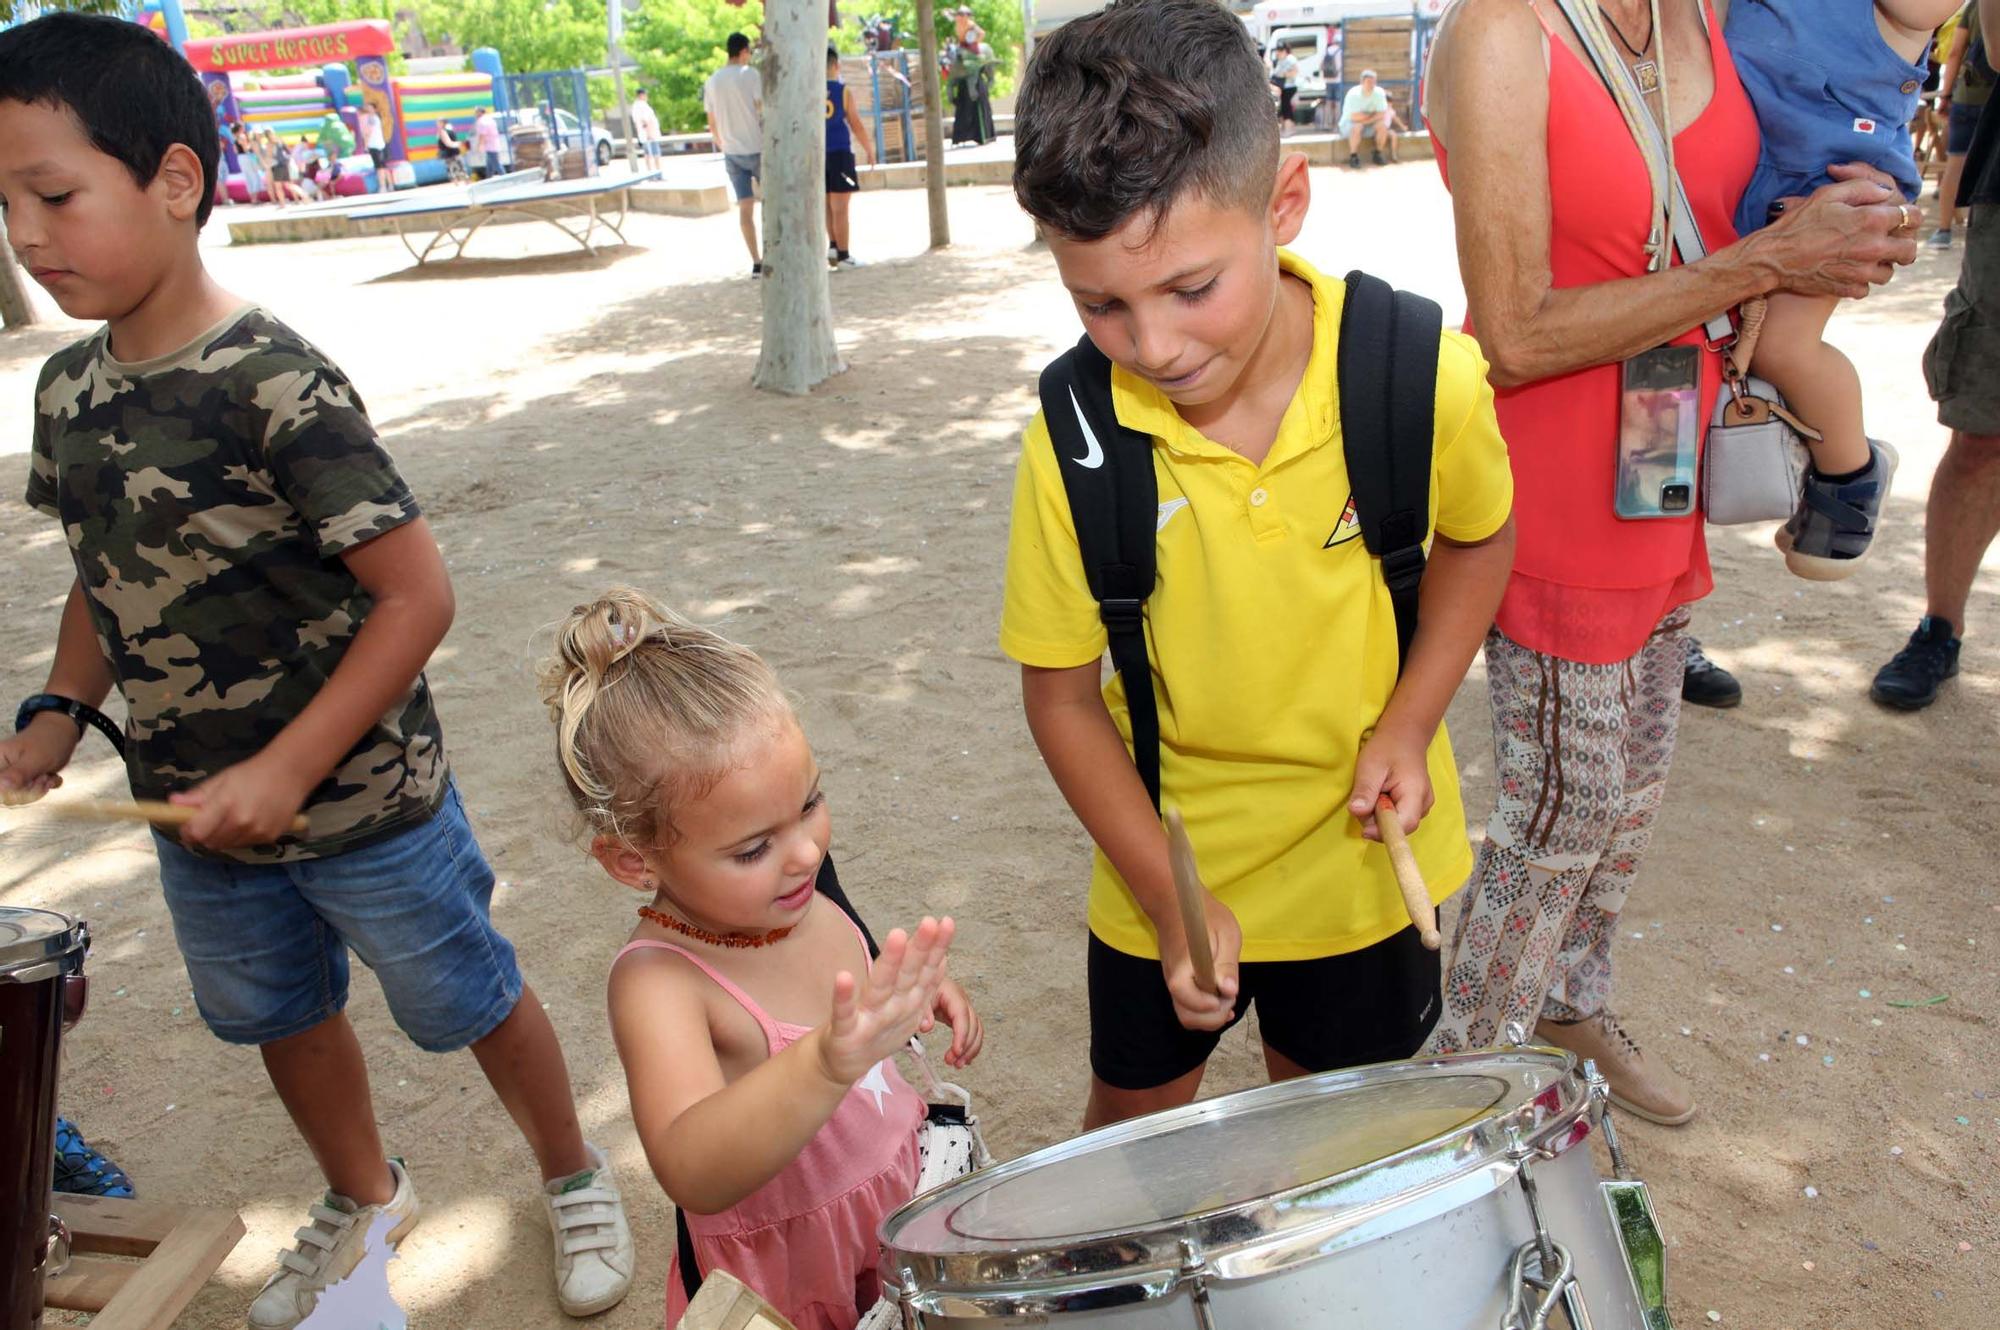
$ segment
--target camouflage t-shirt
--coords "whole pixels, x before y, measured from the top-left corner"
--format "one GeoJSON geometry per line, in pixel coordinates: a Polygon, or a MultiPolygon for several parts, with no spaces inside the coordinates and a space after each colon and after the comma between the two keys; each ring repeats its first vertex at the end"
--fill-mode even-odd
{"type": "MultiPolygon", "coordinates": [[[[334,673],[370,609],[371,598],[338,556],[417,517],[419,510],[345,376],[316,348],[261,309],[246,307],[176,352],[135,365],[114,360],[104,330],[54,355],[38,380],[28,503],[61,520],[106,658],[127,704],[127,768],[138,797],[165,798],[260,752],[307,706],[334,673]]],[[[262,863],[327,856],[428,818],[441,800],[449,772],[427,681],[420,677],[308,796],[308,835],[229,853],[231,858],[262,863]]]]}

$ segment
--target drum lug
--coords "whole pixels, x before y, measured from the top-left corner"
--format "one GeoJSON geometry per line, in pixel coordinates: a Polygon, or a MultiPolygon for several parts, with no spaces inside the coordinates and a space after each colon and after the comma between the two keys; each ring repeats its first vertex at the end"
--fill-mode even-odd
{"type": "Polygon", "coordinates": [[[1531,1219],[1533,1237],[1514,1252],[1507,1275],[1508,1305],[1500,1330],[1547,1330],[1550,1316],[1559,1304],[1566,1310],[1571,1330],[1593,1330],[1582,1299],[1570,1252],[1548,1232],[1533,1169],[1536,1162],[1556,1157],[1552,1151],[1524,1144],[1517,1128],[1509,1128],[1507,1157],[1515,1166],[1531,1219]],[[1532,1261],[1535,1273],[1528,1273],[1532,1261]]]}
{"type": "Polygon", "coordinates": [[[1178,1281],[1189,1288],[1198,1330],[1216,1330],[1207,1283],[1210,1275],[1206,1259],[1192,1239],[1182,1238],[1179,1244],[1183,1256],[1178,1281]]]}
{"type": "Polygon", "coordinates": [[[1583,1066],[1592,1119],[1602,1128],[1616,1179],[1623,1181],[1632,1181],[1632,1175],[1627,1166],[1612,1118],[1608,1081],[1602,1076],[1593,1060],[1585,1060],[1583,1066]]]}
{"type": "Polygon", "coordinates": [[[922,1330],[921,1318],[916,1306],[917,1294],[917,1282],[913,1271],[906,1266],[901,1270],[895,1294],[895,1298],[900,1314],[900,1322],[904,1330],[922,1330]]]}
{"type": "Polygon", "coordinates": [[[50,1214],[49,1219],[49,1231],[38,1264],[39,1271],[44,1279],[53,1279],[64,1273],[70,1265],[72,1249],[72,1236],[65,1223],[58,1215],[50,1214]]]}

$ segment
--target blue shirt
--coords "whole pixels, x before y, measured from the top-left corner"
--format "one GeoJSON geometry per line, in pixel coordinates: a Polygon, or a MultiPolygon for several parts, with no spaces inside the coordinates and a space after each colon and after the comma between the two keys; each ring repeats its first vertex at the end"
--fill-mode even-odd
{"type": "Polygon", "coordinates": [[[1735,0],[1729,11],[1724,33],[1742,83],[1756,111],[1763,140],[1759,166],[1737,217],[1738,230],[1747,232],[1767,225],[1769,204],[1782,196],[1808,193],[1829,181],[1829,165],[1860,160],[1891,175],[1908,198],[1915,198],[1921,186],[1908,131],[1927,71],[1890,47],[1878,29],[1874,6],[1866,0],[1735,0]]]}
{"type": "Polygon", "coordinates": [[[844,83],[838,80],[828,80],[827,85],[826,116],[826,150],[829,154],[852,151],[851,133],[846,119],[845,108],[844,83]]]}

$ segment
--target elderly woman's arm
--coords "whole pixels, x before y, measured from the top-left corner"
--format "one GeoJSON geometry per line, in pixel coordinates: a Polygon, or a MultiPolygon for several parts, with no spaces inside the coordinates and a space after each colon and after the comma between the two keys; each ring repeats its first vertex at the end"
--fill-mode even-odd
{"type": "Polygon", "coordinates": [[[1869,283],[1887,282],[1894,263],[1914,260],[1915,241],[1889,234],[1903,219],[1894,194],[1864,169],[1835,171],[1853,177],[1823,188],[1776,223],[1695,263],[1635,278],[1559,290],[1552,285],[1546,131],[1548,92],[1546,38],[1530,7],[1517,0],[1463,0],[1450,17],[1433,64],[1428,114],[1448,145],[1461,269],[1473,322],[1497,387],[1516,386],[1623,359],[1675,338],[1745,299],[1781,289],[1844,296],[1865,295],[1869,283]]]}

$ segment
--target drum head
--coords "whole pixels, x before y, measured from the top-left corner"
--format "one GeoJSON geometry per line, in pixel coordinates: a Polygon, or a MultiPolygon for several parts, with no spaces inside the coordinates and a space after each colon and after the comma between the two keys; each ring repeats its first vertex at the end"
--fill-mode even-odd
{"type": "Polygon", "coordinates": [[[1478,1174],[1486,1162],[1505,1155],[1509,1127],[1526,1140],[1555,1136],[1559,1119],[1573,1123],[1586,1106],[1581,1082],[1566,1055],[1523,1050],[1376,1066],[1267,1086],[1120,1124],[989,1169],[920,1197],[884,1223],[883,1240],[893,1266],[915,1263],[942,1275],[946,1267],[1021,1274],[1053,1268],[1036,1256],[1073,1269],[1084,1248],[1099,1247],[1107,1255],[1172,1252],[1183,1237],[1196,1237],[1204,1249],[1283,1235],[1287,1229],[1322,1229],[1345,1213],[1374,1215],[1392,1199],[1478,1174]]]}
{"type": "Polygon", "coordinates": [[[83,950],[87,941],[87,932],[80,921],[52,911],[27,908],[0,906],[0,979],[5,979],[83,950]]]}

